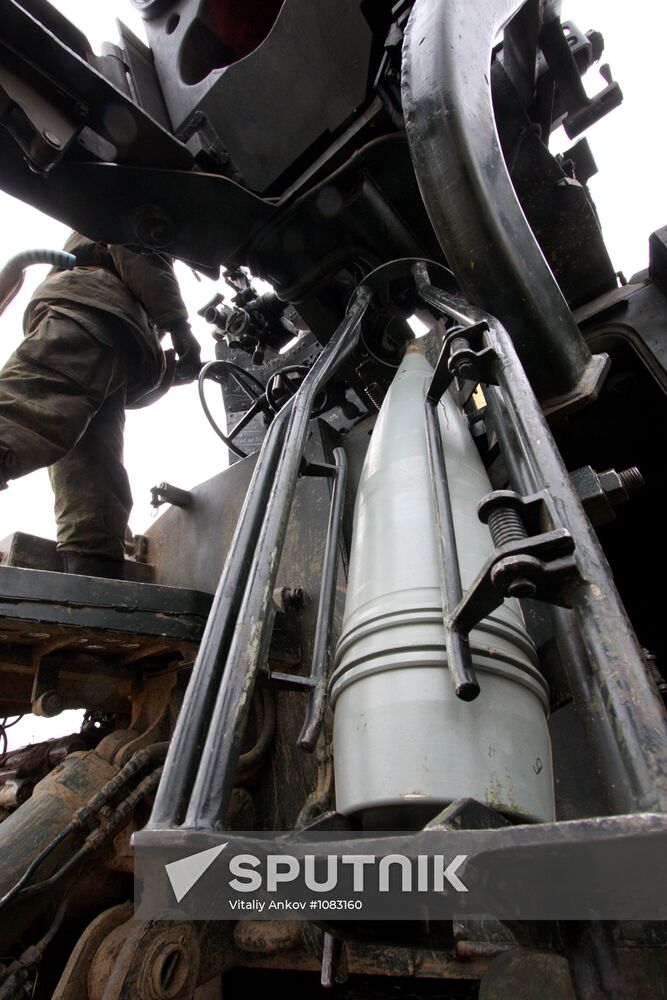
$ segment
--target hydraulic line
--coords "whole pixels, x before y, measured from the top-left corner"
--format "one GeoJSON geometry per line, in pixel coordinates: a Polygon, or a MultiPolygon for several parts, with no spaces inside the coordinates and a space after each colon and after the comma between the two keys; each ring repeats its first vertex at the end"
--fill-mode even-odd
{"type": "Polygon", "coordinates": [[[48,264],[63,270],[69,270],[75,267],[77,262],[75,255],[62,251],[57,251],[40,248],[21,252],[10,259],[0,271],[0,315],[19,292],[22,286],[24,278],[24,270],[29,266],[36,264],[48,264]]]}
{"type": "MultiPolygon", "coordinates": [[[[115,797],[132,778],[145,768],[164,759],[167,749],[167,743],[161,743],[137,751],[118,773],[111,779],[83,806],[74,813],[68,825],[53,838],[33,860],[19,880],[0,900],[0,913],[20,894],[50,884],[55,875],[50,879],[32,886],[27,885],[31,878],[58,846],[71,836],[82,831],[102,810],[107,808],[109,801],[115,797]]],[[[60,878],[61,870],[55,874],[60,878]]]]}
{"type": "Polygon", "coordinates": [[[135,789],[113,809],[106,808],[101,824],[88,835],[84,843],[70,859],[50,877],[40,882],[27,886],[20,891],[21,898],[27,898],[48,888],[52,888],[82,864],[82,862],[99,851],[129,820],[138,804],[151,795],[158,785],[163,767],[159,767],[143,779],[135,789]]]}
{"type": "Polygon", "coordinates": [[[65,895],[61,902],[51,925],[45,934],[36,945],[29,946],[18,959],[11,963],[5,974],[5,978],[0,988],[0,1000],[12,1000],[15,996],[24,996],[21,986],[27,979],[30,971],[41,962],[44,952],[62,925],[69,901],[69,895],[65,895]]]}

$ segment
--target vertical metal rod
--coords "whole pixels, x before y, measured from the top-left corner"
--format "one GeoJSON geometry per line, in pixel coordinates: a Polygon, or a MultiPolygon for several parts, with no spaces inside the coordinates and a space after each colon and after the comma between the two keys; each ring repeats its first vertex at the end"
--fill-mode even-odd
{"type": "Polygon", "coordinates": [[[536,492],[539,488],[538,481],[535,471],[527,457],[525,456],[501,393],[494,386],[484,386],[484,393],[489,417],[497,438],[512,488],[525,495],[536,492]]]}
{"type": "Polygon", "coordinates": [[[582,639],[602,695],[602,700],[624,764],[626,795],[622,797],[637,810],[667,809],[667,716],[647,672],[642,651],[612,579],[612,575],[590,521],[585,513],[508,336],[494,326],[492,333],[506,362],[500,365],[500,384],[515,413],[516,425],[525,444],[530,443],[545,483],[577,545],[575,552],[583,582],[573,591],[573,609],[582,639]]]}
{"type": "Polygon", "coordinates": [[[291,399],[273,421],[262,446],[227,555],[204,633],[178,718],[148,826],[152,829],[174,826],[181,822],[186,811],[188,798],[200,759],[234,624],[243,595],[242,581],[246,579],[249,570],[281,451],[289,413],[293,403],[291,399]]]}
{"type": "Polygon", "coordinates": [[[438,402],[426,396],[425,403],[425,412],[428,452],[433,488],[434,505],[440,555],[441,590],[448,665],[453,686],[457,697],[465,701],[472,701],[479,695],[480,689],[474,669],[468,638],[451,625],[451,614],[462,598],[462,585],[453,516],[443,444],[439,425],[437,409],[438,402]]]}
{"type": "MultiPolygon", "coordinates": [[[[603,695],[584,646],[572,610],[552,606],[549,611],[554,626],[556,642],[570,690],[576,693],[574,708],[584,730],[595,764],[596,773],[604,776],[602,791],[610,812],[627,812],[633,810],[633,801],[629,796],[624,774],[624,766],[609,713],[605,710],[603,695]]],[[[520,493],[529,494],[540,488],[532,466],[527,463],[515,429],[512,417],[506,406],[501,393],[496,387],[489,386],[484,390],[492,424],[507,466],[512,487],[520,493]]]]}
{"type": "MultiPolygon", "coordinates": [[[[629,793],[623,758],[620,752],[612,717],[606,709],[604,695],[581,638],[573,612],[566,608],[552,607],[550,613],[554,626],[557,645],[570,690],[576,693],[574,708],[583,728],[595,762],[595,770],[603,776],[602,791],[610,811],[620,813],[632,811],[635,806],[634,800],[629,793]]],[[[508,463],[512,486],[520,492],[529,493],[539,488],[533,471],[525,462],[515,431],[512,416],[505,405],[501,393],[495,387],[488,387],[485,394],[493,423],[503,453],[508,463]]]]}
{"type": "Polygon", "coordinates": [[[565,953],[568,960],[575,994],[578,1000],[624,1000],[628,995],[620,974],[617,953],[610,923],[601,921],[566,921],[559,924],[563,940],[565,953]]]}
{"type": "Polygon", "coordinates": [[[617,735],[613,728],[613,720],[604,705],[604,696],[590,663],[590,659],[583,644],[574,614],[570,609],[551,607],[550,611],[558,651],[565,676],[570,689],[575,695],[573,705],[576,716],[580,723],[591,755],[592,768],[597,778],[608,814],[620,814],[634,811],[634,802],[628,791],[628,786],[625,776],[625,764],[619,748],[617,735]]]}
{"type": "Polygon", "coordinates": [[[529,455],[543,485],[548,489],[564,525],[571,532],[576,544],[575,554],[581,579],[572,594],[573,610],[601,695],[602,708],[622,758],[624,787],[618,794],[637,811],[667,810],[667,715],[647,672],[642,652],[612,579],[611,573],[594,530],[583,509],[539,405],[508,334],[494,317],[472,306],[466,310],[461,301],[430,285],[426,267],[415,267],[415,278],[422,298],[447,315],[460,315],[462,309],[468,313],[468,323],[484,321],[488,323],[487,345],[494,348],[498,357],[497,374],[506,404],[525,453],[529,455]]]}
{"type": "Polygon", "coordinates": [[[326,702],[327,668],[331,653],[331,633],[335,606],[336,588],[341,540],[343,508],[347,478],[347,459],[343,448],[335,448],[333,454],[335,469],[327,534],[323,560],[323,566],[310,675],[315,685],[308,698],[308,705],[305,719],[297,744],[302,749],[310,753],[314,750],[321,726],[326,702]]]}
{"type": "Polygon", "coordinates": [[[270,639],[270,622],[268,614],[292,502],[305,446],[314,399],[324,384],[350,355],[357,345],[361,321],[372,295],[371,291],[362,285],[355,292],[345,318],[311,368],[293,399],[281,450],[233,632],[226,664],[184,825],[195,828],[213,828],[223,821],[229,802],[257,673],[265,661],[270,639]]]}

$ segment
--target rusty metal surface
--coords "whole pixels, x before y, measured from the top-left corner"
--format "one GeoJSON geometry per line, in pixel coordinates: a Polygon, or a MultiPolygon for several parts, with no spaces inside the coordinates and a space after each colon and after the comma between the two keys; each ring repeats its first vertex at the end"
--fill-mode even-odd
{"type": "MultiPolygon", "coordinates": [[[[68,824],[75,810],[83,806],[118,770],[104,760],[94,750],[70,755],[37,785],[31,798],[0,824],[0,896],[10,889],[44,847],[68,824]]],[[[28,901],[17,899],[4,914],[0,926],[0,948],[5,949],[29,926],[44,905],[44,899],[34,898],[28,901]]],[[[47,877],[59,867],[70,852],[69,845],[63,845],[52,852],[40,870],[40,876],[47,877]]]]}
{"type": "Polygon", "coordinates": [[[6,617],[0,619],[0,715],[11,715],[30,712],[35,674],[42,663],[57,675],[57,690],[62,699],[62,708],[83,708],[124,714],[128,711],[128,699],[134,682],[148,663],[154,668],[176,661],[185,663],[191,661],[197,649],[197,643],[107,630],[38,622],[16,621],[6,617]]]}
{"type": "Polygon", "coordinates": [[[205,625],[210,603],[209,596],[200,592],[120,581],[112,581],[0,566],[0,714],[8,715],[35,711],[41,694],[52,691],[57,693],[56,709],[42,714],[56,714],[66,708],[83,708],[116,713],[125,713],[132,682],[149,662],[152,669],[176,661],[186,663],[192,660],[205,625]]]}
{"type": "Polygon", "coordinates": [[[88,980],[90,1000],[134,1000],[152,997],[173,1000],[190,1000],[198,983],[199,975],[199,951],[198,934],[193,924],[174,922],[141,923],[132,920],[115,931],[93,959],[88,980]]]}
{"type": "Polygon", "coordinates": [[[103,912],[88,925],[74,947],[53,994],[53,1000],[81,1000],[89,995],[88,981],[91,964],[96,953],[110,933],[131,918],[133,909],[132,903],[128,901],[103,912]]]}
{"type": "Polygon", "coordinates": [[[0,816],[3,810],[9,812],[20,805],[31,796],[35,785],[63,760],[71,752],[93,749],[102,734],[91,728],[86,731],[33,744],[0,755],[0,816]]]}

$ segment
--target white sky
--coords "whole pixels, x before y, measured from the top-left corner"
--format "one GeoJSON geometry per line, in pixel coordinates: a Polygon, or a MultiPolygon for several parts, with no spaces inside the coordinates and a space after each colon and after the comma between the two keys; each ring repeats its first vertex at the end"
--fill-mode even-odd
{"type": "MultiPolygon", "coordinates": [[[[664,49],[667,38],[667,4],[653,0],[638,0],[630,6],[623,0],[564,0],[563,19],[573,20],[583,31],[594,27],[603,33],[606,45],[602,62],[608,61],[624,93],[624,104],[586,132],[600,171],[590,184],[601,218],[605,237],[615,268],[629,276],[647,265],[647,239],[651,231],[667,223],[664,174],[667,150],[662,108],[664,49]]],[[[200,409],[195,386],[174,389],[168,397],[148,409],[128,413],[126,436],[126,462],[136,503],[130,525],[134,532],[144,531],[150,522],[150,487],[164,480],[187,489],[217,472],[226,462],[223,447],[208,426],[200,409]]],[[[46,472],[42,470],[10,484],[9,489],[0,494],[0,541],[16,529],[55,538],[51,493],[46,472]]],[[[37,246],[59,248],[68,234],[65,226],[0,192],[0,263],[18,251],[37,246]]],[[[115,17],[122,19],[139,37],[145,38],[141,19],[127,0],[101,4],[83,0],[57,0],[54,5],[84,32],[97,52],[103,40],[116,40],[115,17]]],[[[182,264],[177,271],[194,330],[202,345],[204,359],[213,358],[213,342],[207,325],[195,313],[215,292],[215,285],[203,277],[200,284],[182,264]]],[[[35,267],[28,272],[23,290],[0,318],[1,363],[17,345],[22,337],[21,318],[31,292],[47,269],[35,267]]],[[[41,721],[26,718],[15,730],[9,730],[10,746],[22,745],[41,729],[40,738],[45,738],[41,721]]],[[[51,723],[50,735],[68,732],[76,728],[66,712],[51,723]]],[[[586,78],[590,93],[604,85],[594,68],[586,78]]],[[[559,152],[570,144],[558,142],[559,152]]],[[[222,420],[221,405],[216,411],[222,420]]]]}

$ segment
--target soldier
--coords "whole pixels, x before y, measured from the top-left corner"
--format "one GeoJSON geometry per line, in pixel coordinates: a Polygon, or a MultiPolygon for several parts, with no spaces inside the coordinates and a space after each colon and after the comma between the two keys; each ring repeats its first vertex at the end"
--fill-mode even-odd
{"type": "Polygon", "coordinates": [[[32,296],[24,317],[24,340],[0,372],[0,489],[9,481],[47,465],[54,493],[58,548],[66,572],[113,578],[123,578],[124,542],[133,499],[123,461],[123,436],[126,406],[135,405],[162,380],[166,361],[159,338],[168,331],[178,358],[178,381],[193,380],[200,369],[200,347],[192,333],[171,260],[156,254],[137,253],[125,247],[95,243],[73,232],[63,248],[78,258],[74,270],[52,270],[32,296]]]}

